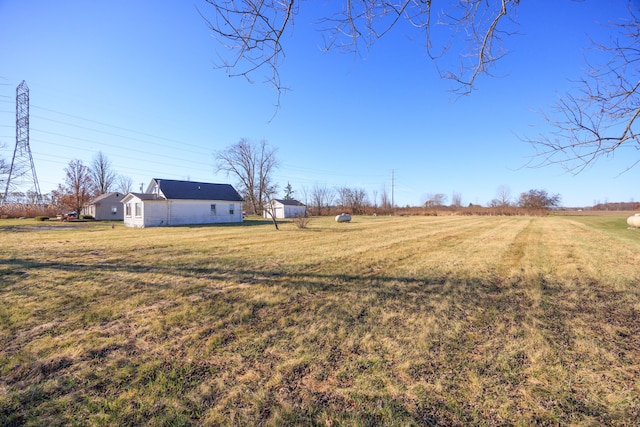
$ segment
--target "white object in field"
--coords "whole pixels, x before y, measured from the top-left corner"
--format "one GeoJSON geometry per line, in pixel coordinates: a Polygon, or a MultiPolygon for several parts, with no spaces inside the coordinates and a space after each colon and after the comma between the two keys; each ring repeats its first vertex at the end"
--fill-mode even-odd
{"type": "Polygon", "coordinates": [[[635,215],[628,217],[627,222],[627,224],[631,227],[636,228],[640,228],[640,213],[636,213],[635,215]]]}
{"type": "Polygon", "coordinates": [[[352,215],[343,213],[339,215],[338,214],[335,218],[335,221],[339,223],[344,222],[350,222],[351,220],[351,216],[352,215]]]}

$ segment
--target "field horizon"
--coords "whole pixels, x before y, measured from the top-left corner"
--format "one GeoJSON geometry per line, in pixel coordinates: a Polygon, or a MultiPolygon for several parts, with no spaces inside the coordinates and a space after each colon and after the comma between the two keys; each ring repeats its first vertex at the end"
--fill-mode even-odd
{"type": "Polygon", "coordinates": [[[501,217],[355,217],[351,223],[336,224],[332,218],[313,218],[305,230],[285,221],[277,232],[270,221],[253,219],[242,224],[129,229],[118,223],[39,223],[32,220],[0,220],[0,419],[3,426],[40,425],[340,425],[638,425],[640,405],[640,230],[628,229],[622,214],[595,216],[501,217]]]}

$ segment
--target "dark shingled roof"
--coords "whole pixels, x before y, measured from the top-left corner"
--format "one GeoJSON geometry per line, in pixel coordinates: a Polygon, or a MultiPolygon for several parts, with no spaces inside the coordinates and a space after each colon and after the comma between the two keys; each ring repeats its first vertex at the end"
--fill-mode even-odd
{"type": "Polygon", "coordinates": [[[284,205],[289,206],[305,206],[304,204],[296,200],[292,199],[288,200],[284,199],[274,199],[278,202],[284,205]]]}
{"type": "Polygon", "coordinates": [[[118,192],[108,192],[97,196],[93,199],[91,200],[90,204],[94,204],[104,199],[106,199],[112,196],[119,197],[123,197],[127,194],[123,194],[118,192]]]}
{"type": "Polygon", "coordinates": [[[199,200],[211,200],[234,201],[242,202],[243,200],[239,193],[229,184],[204,183],[200,182],[184,181],[161,179],[154,178],[154,181],[159,184],[162,194],[168,199],[199,200]]]}
{"type": "Polygon", "coordinates": [[[153,194],[145,193],[136,193],[130,192],[132,193],[128,193],[122,200],[123,200],[130,194],[140,199],[141,200],[154,200],[158,199],[157,195],[153,194]]]}

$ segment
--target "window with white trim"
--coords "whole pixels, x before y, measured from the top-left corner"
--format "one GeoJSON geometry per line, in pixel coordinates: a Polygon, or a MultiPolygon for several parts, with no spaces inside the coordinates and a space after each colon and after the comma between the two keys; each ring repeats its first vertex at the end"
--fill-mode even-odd
{"type": "Polygon", "coordinates": [[[139,217],[143,216],[141,214],[142,210],[141,207],[141,203],[135,203],[135,216],[137,217],[139,217]]]}
{"type": "Polygon", "coordinates": [[[217,215],[216,214],[216,204],[211,204],[210,207],[210,214],[213,216],[217,215]]]}

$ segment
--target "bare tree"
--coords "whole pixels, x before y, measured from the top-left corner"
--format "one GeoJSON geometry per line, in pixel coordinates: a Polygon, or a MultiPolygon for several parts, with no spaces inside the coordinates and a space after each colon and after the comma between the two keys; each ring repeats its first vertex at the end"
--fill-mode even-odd
{"type": "Polygon", "coordinates": [[[52,192],[52,199],[54,199],[56,204],[62,208],[75,211],[79,214],[83,206],[88,203],[92,196],[91,191],[92,183],[91,176],[91,172],[89,168],[83,164],[81,160],[71,160],[65,170],[65,180],[64,185],[59,184],[57,189],[52,192]]]}
{"type": "MultiPolygon", "coordinates": [[[[588,63],[589,72],[579,82],[579,89],[575,94],[569,93],[558,101],[552,115],[544,116],[556,131],[529,140],[537,150],[538,165],[558,164],[571,173],[579,173],[600,158],[611,156],[624,146],[640,149],[640,2],[629,2],[629,18],[610,26],[616,34],[606,43],[594,43],[594,61],[588,63]]],[[[638,164],[640,160],[634,158],[627,167],[627,171],[638,164]]]]}
{"type": "MultiPolygon", "coordinates": [[[[0,188],[5,188],[8,177],[10,166],[6,161],[5,159],[1,158],[0,159],[0,188]]],[[[2,200],[3,194],[0,194],[0,201],[2,200]]],[[[4,148],[2,144],[0,144],[0,148],[4,148]]]]}
{"type": "Polygon", "coordinates": [[[440,193],[432,193],[427,195],[426,200],[424,204],[426,209],[427,208],[432,208],[441,207],[445,205],[447,198],[446,194],[440,193]]]}
{"type": "MultiPolygon", "coordinates": [[[[358,54],[364,53],[379,39],[386,35],[403,21],[408,23],[425,42],[425,48],[430,57],[436,61],[450,50],[460,54],[460,68],[442,71],[440,75],[458,82],[463,92],[468,92],[479,75],[489,73],[493,64],[505,54],[501,39],[515,30],[514,20],[515,10],[521,0],[479,0],[438,2],[438,9],[433,9],[431,0],[358,0],[341,3],[333,3],[325,5],[326,14],[316,23],[323,38],[325,50],[339,49],[358,54]],[[450,40],[442,45],[432,43],[443,38],[450,40]]],[[[294,20],[303,4],[292,0],[237,1],[233,0],[205,0],[213,7],[211,17],[204,11],[200,12],[211,30],[228,55],[221,57],[220,67],[225,68],[230,76],[243,76],[248,79],[259,70],[266,69],[267,79],[279,90],[283,89],[278,69],[285,57],[284,36],[293,32],[294,20]]]]}
{"type": "Polygon", "coordinates": [[[456,192],[452,192],[451,199],[451,206],[456,208],[460,208],[462,205],[462,196],[460,193],[456,192]]]}
{"type": "Polygon", "coordinates": [[[265,140],[256,143],[244,138],[214,155],[217,163],[216,172],[223,171],[237,178],[239,182],[239,190],[249,204],[254,213],[262,213],[265,205],[277,190],[277,185],[272,182],[272,174],[279,165],[276,155],[276,149],[270,148],[265,140]]]}
{"type": "Polygon", "coordinates": [[[351,190],[350,199],[350,203],[351,209],[353,214],[363,214],[368,203],[368,197],[365,189],[359,188],[355,188],[351,190]]]}
{"type": "Polygon", "coordinates": [[[336,197],[336,202],[338,206],[338,208],[343,209],[345,209],[349,204],[350,192],[352,191],[347,187],[336,187],[335,191],[336,197]]]}
{"type": "Polygon", "coordinates": [[[117,191],[124,194],[131,192],[133,189],[133,181],[131,177],[124,175],[118,175],[116,179],[115,186],[116,191],[117,191]]]}
{"type": "Polygon", "coordinates": [[[316,215],[321,215],[325,209],[329,210],[328,209],[332,202],[334,197],[334,192],[329,188],[327,186],[316,183],[311,190],[310,197],[312,206],[314,207],[316,215]]]}
{"type": "Polygon", "coordinates": [[[560,204],[561,198],[559,194],[550,194],[545,190],[540,190],[532,189],[527,192],[521,193],[518,204],[521,207],[529,209],[547,209],[558,206],[560,204]]]}
{"type": "Polygon", "coordinates": [[[496,197],[490,201],[489,205],[492,207],[509,207],[511,204],[511,191],[509,187],[505,185],[500,185],[496,191],[496,197]]]}
{"type": "Polygon", "coordinates": [[[93,189],[96,194],[104,194],[111,191],[117,178],[117,173],[113,170],[111,162],[100,150],[94,158],[90,168],[90,175],[93,189]]]}
{"type": "MultiPolygon", "coordinates": [[[[10,172],[10,165],[5,159],[0,157],[0,188],[5,188],[7,181],[9,177],[8,176],[10,172]]],[[[0,149],[6,148],[6,145],[0,142],[0,149]]],[[[4,195],[3,193],[0,193],[0,203],[4,195]]]]}
{"type": "Polygon", "coordinates": [[[309,196],[308,198],[309,192],[307,188],[308,187],[303,186],[300,188],[300,192],[302,196],[302,200],[305,205],[309,205],[309,196]]]}
{"type": "Polygon", "coordinates": [[[380,195],[380,206],[382,210],[386,213],[390,212],[392,208],[390,199],[386,186],[383,186],[380,195]]]}
{"type": "Polygon", "coordinates": [[[9,165],[4,158],[0,158],[0,175],[3,175],[8,174],[10,166],[9,165]]]}
{"type": "Polygon", "coordinates": [[[344,208],[349,208],[353,214],[360,214],[364,213],[368,201],[367,198],[367,194],[365,190],[360,188],[338,187],[335,191],[338,198],[337,202],[339,207],[344,208]]]}

